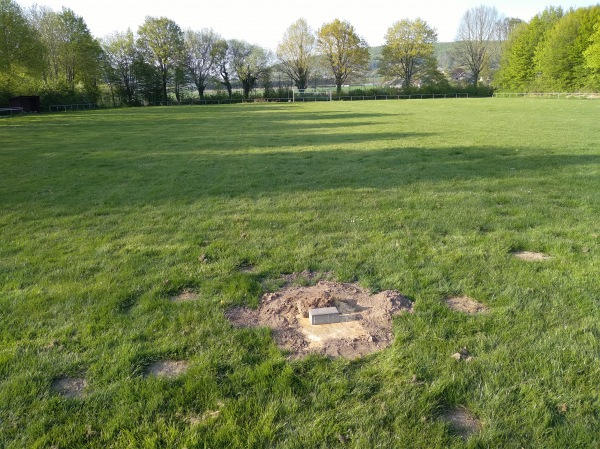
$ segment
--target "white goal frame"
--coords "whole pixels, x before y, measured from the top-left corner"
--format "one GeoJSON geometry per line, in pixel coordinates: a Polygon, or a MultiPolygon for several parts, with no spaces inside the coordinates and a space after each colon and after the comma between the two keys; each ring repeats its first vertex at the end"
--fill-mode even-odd
{"type": "Polygon", "coordinates": [[[312,101],[332,101],[332,94],[333,88],[329,87],[319,87],[315,88],[298,89],[296,88],[292,89],[292,101],[294,102],[303,101],[301,102],[312,101]]]}

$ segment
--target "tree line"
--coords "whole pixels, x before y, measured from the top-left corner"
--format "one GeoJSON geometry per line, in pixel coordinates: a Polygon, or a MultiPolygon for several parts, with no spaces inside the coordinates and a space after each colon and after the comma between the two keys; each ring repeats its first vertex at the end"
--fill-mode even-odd
{"type": "Polygon", "coordinates": [[[560,8],[550,7],[537,15],[528,23],[522,23],[513,30],[504,46],[499,69],[496,74],[494,83],[497,88],[518,92],[539,91],[557,91],[561,92],[583,91],[597,91],[600,87],[600,5],[565,12],[560,8]]]}
{"type": "Polygon", "coordinates": [[[565,13],[560,8],[548,8],[528,23],[504,17],[493,7],[483,6],[467,10],[458,26],[457,37],[448,54],[446,67],[442,67],[436,54],[437,32],[422,19],[402,19],[390,26],[385,33],[385,43],[374,61],[367,42],[349,22],[336,19],[313,31],[305,19],[299,19],[286,30],[275,52],[241,40],[224,38],[211,29],[183,30],[172,20],[165,17],[147,17],[135,33],[130,29],[97,39],[92,36],[83,19],[67,7],[58,12],[38,5],[24,11],[14,0],[0,0],[0,105],[13,95],[40,94],[46,104],[89,102],[97,102],[103,93],[108,96],[112,105],[136,105],[158,101],[181,101],[193,91],[203,100],[209,91],[232,99],[237,87],[245,99],[259,86],[263,97],[281,95],[281,77],[300,90],[317,84],[317,79],[335,86],[338,96],[345,84],[362,80],[369,71],[378,75],[388,86],[406,91],[417,88],[433,88],[443,91],[458,86],[477,88],[482,83],[504,89],[575,89],[596,87],[600,65],[600,30],[598,26],[599,7],[583,8],[565,13]]]}

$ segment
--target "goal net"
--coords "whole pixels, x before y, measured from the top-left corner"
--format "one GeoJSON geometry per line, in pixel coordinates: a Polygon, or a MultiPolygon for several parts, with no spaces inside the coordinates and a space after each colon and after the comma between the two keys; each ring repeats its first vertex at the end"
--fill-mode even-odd
{"type": "Polygon", "coordinates": [[[318,88],[296,89],[293,90],[293,101],[296,102],[327,101],[332,101],[332,88],[328,87],[316,87],[318,88]]]}

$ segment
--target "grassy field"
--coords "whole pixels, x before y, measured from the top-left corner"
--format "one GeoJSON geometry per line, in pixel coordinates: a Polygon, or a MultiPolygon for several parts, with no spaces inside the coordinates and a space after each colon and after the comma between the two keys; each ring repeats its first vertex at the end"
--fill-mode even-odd
{"type": "Polygon", "coordinates": [[[600,443],[600,101],[472,99],[150,108],[18,117],[0,120],[0,447],[11,448],[165,448],[293,448],[596,447],[600,443]],[[235,329],[223,316],[232,305],[257,305],[261,294],[281,287],[281,274],[305,271],[328,272],[338,281],[355,282],[374,291],[396,289],[415,302],[415,313],[394,319],[395,344],[381,352],[353,361],[315,356],[292,362],[274,344],[268,329],[235,329]],[[453,406],[466,406],[481,422],[481,430],[464,442],[442,417],[453,406]],[[187,360],[189,369],[173,380],[143,375],[153,360],[187,360]],[[490,313],[470,316],[446,308],[444,298],[465,294],[491,307],[490,313]],[[71,398],[58,394],[51,386],[62,377],[86,378],[84,396],[71,398]],[[532,264],[511,256],[518,250],[541,251],[553,258],[532,264]],[[188,288],[199,293],[199,300],[176,304],[169,297],[188,288]],[[471,363],[458,362],[449,356],[465,346],[474,357],[471,363]]]}

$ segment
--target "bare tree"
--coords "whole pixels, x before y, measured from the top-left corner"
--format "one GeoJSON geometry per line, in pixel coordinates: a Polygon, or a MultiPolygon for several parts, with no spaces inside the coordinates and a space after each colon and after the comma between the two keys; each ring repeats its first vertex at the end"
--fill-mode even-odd
{"type": "Polygon", "coordinates": [[[305,19],[301,18],[292,24],[286,31],[282,40],[277,48],[277,56],[281,64],[281,70],[291,78],[298,89],[305,89],[315,64],[315,52],[316,38],[312,30],[305,19]]]}
{"type": "Polygon", "coordinates": [[[199,32],[191,30],[186,30],[184,39],[186,68],[191,79],[198,91],[201,100],[204,98],[204,92],[209,82],[215,71],[216,59],[216,50],[215,45],[220,38],[212,29],[205,29],[199,32]]]}
{"type": "Polygon", "coordinates": [[[473,85],[477,87],[480,75],[488,65],[493,52],[497,47],[496,43],[498,27],[497,26],[500,20],[500,16],[496,8],[483,5],[470,9],[466,12],[460,22],[457,34],[455,48],[456,57],[457,61],[465,66],[471,73],[473,85]]]}

